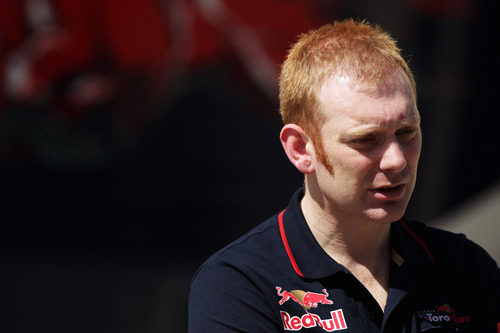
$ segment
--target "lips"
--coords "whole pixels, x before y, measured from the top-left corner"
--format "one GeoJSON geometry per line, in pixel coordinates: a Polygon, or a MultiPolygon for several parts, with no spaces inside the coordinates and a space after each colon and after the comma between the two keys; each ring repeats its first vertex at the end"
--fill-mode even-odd
{"type": "Polygon", "coordinates": [[[390,186],[383,186],[375,188],[369,190],[370,194],[371,192],[375,198],[382,200],[393,200],[398,199],[403,196],[403,195],[405,191],[405,185],[403,184],[398,184],[400,185],[390,186]]]}

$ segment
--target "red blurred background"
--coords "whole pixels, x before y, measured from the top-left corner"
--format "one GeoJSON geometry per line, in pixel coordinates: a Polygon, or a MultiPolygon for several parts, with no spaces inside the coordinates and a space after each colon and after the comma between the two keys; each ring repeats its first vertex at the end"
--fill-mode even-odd
{"type": "Polygon", "coordinates": [[[419,93],[419,107],[423,120],[424,146],[417,187],[408,216],[428,221],[434,219],[498,183],[496,159],[499,112],[495,110],[496,91],[495,36],[497,5],[495,1],[449,0],[364,1],[296,0],[121,0],[0,0],[0,175],[2,183],[2,254],[7,272],[0,281],[12,312],[5,324],[15,327],[16,331],[127,332],[185,331],[186,295],[190,277],[206,256],[285,206],[289,197],[303,180],[284,157],[278,139],[280,124],[277,95],[277,74],[287,50],[301,32],[346,17],[365,18],[389,30],[398,41],[416,76],[419,93]]]}

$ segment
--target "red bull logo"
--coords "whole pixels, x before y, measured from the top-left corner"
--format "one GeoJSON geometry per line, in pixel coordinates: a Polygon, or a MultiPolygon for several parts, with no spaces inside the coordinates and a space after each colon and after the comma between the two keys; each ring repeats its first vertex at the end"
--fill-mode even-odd
{"type": "Polygon", "coordinates": [[[319,326],[325,331],[330,332],[347,329],[347,325],[344,317],[342,309],[338,309],[330,312],[330,318],[326,319],[321,319],[318,315],[310,313],[305,314],[301,317],[297,316],[291,316],[287,312],[283,311],[280,312],[283,323],[284,330],[291,331],[298,331],[304,328],[310,328],[319,326]]]}
{"type": "Polygon", "coordinates": [[[276,285],[277,295],[281,297],[278,303],[282,305],[290,300],[302,306],[305,310],[306,314],[299,316],[291,316],[288,312],[280,311],[284,330],[289,331],[297,331],[303,328],[321,327],[325,331],[330,332],[347,329],[346,321],[342,309],[338,309],[330,312],[330,318],[323,319],[316,314],[306,311],[311,308],[317,308],[319,304],[333,304],[332,300],[328,299],[329,295],[326,289],[323,289],[321,293],[299,290],[294,290],[290,291],[284,290],[280,287],[276,285]]]}
{"type": "Polygon", "coordinates": [[[289,300],[293,300],[295,302],[299,304],[307,310],[311,308],[317,308],[318,304],[333,304],[333,301],[328,298],[329,295],[326,289],[322,289],[322,293],[317,293],[308,291],[306,292],[302,290],[282,291],[282,287],[276,286],[278,296],[282,297],[278,304],[282,305],[289,300]]]}

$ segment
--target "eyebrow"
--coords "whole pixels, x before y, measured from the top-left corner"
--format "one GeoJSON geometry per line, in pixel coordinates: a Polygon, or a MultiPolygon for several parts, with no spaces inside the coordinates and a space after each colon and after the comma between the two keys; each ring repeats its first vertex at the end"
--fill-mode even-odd
{"type": "MultiPolygon", "coordinates": [[[[370,124],[368,125],[364,125],[360,127],[357,127],[345,133],[340,136],[340,140],[344,142],[352,139],[359,138],[365,136],[376,134],[381,131],[379,126],[370,124]]],[[[420,115],[416,115],[406,119],[399,124],[398,129],[419,126],[420,124],[420,115]]]]}

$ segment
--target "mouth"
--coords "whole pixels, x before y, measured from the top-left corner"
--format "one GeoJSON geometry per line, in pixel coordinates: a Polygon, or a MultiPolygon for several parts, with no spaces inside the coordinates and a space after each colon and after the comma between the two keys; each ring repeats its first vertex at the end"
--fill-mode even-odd
{"type": "Polygon", "coordinates": [[[383,186],[375,188],[370,189],[369,191],[376,199],[385,200],[393,200],[401,198],[405,192],[405,184],[398,184],[400,185],[390,186],[383,186]]]}

